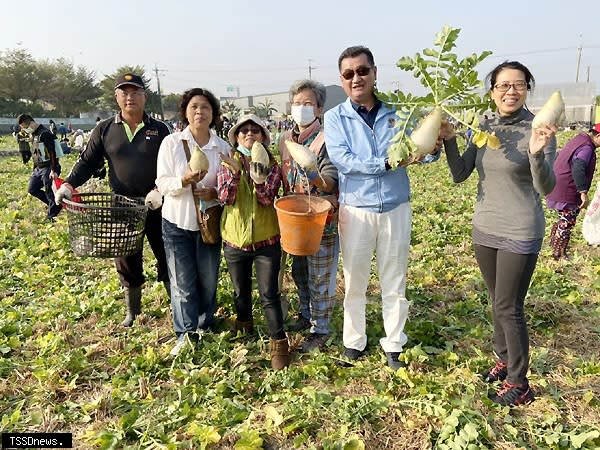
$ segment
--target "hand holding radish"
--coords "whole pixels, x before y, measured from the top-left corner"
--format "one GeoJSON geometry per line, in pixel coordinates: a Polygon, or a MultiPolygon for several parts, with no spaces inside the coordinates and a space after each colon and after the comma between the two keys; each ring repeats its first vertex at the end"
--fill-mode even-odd
{"type": "Polygon", "coordinates": [[[188,169],[185,174],[181,177],[182,185],[183,186],[185,186],[198,183],[199,182],[206,176],[207,172],[208,171],[192,171],[188,166],[188,169]]]}
{"type": "Polygon", "coordinates": [[[543,150],[550,141],[555,134],[558,129],[554,126],[550,125],[543,125],[532,129],[531,137],[529,143],[529,150],[531,154],[535,154],[543,150]]]}
{"type": "Polygon", "coordinates": [[[240,172],[241,168],[239,161],[228,155],[222,153],[219,155],[223,165],[227,167],[234,175],[240,172]]]}

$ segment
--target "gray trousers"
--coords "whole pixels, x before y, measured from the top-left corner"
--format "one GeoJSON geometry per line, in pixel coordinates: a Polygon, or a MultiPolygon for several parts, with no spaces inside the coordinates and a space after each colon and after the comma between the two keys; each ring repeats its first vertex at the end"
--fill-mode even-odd
{"type": "Polygon", "coordinates": [[[499,359],[508,364],[508,372],[507,381],[512,384],[527,384],[526,377],[529,365],[529,339],[524,310],[524,302],[537,261],[538,254],[517,254],[475,244],[474,247],[476,259],[489,292],[492,303],[492,311],[494,330],[494,350],[499,359]]]}

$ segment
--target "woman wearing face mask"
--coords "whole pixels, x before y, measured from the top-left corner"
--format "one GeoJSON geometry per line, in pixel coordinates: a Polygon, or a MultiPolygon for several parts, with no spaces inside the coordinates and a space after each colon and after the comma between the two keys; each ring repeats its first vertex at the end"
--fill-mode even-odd
{"type": "Polygon", "coordinates": [[[339,243],[337,233],[337,205],[338,173],[327,153],[322,125],[319,119],[322,113],[326,97],[326,90],[323,84],[310,80],[301,80],[294,83],[290,89],[291,114],[295,124],[293,128],[282,135],[279,142],[279,148],[282,160],[283,183],[285,194],[310,194],[324,197],[331,202],[334,208],[329,215],[318,252],[309,256],[293,256],[292,267],[292,277],[297,287],[300,300],[300,310],[295,321],[290,327],[289,331],[301,331],[309,328],[310,333],[302,345],[301,351],[306,352],[323,348],[330,332],[329,323],[335,299],[336,287],[336,278],[339,250],[339,243]],[[307,147],[317,156],[318,170],[306,173],[293,161],[285,145],[285,140],[291,140],[307,147]]]}
{"type": "Polygon", "coordinates": [[[532,402],[534,397],[527,378],[529,363],[529,339],[523,303],[535,268],[545,231],[545,221],[541,198],[552,191],[555,185],[553,166],[556,147],[555,128],[550,126],[532,129],[533,114],[525,107],[528,92],[534,85],[534,78],[528,68],[516,61],[506,61],[492,70],[485,81],[497,109],[498,117],[489,121],[483,128],[496,134],[501,144],[501,149],[479,148],[471,141],[462,155],[458,151],[454,129],[447,122],[443,125],[440,137],[444,139],[447,161],[455,183],[463,182],[475,171],[479,174],[478,190],[472,232],[475,256],[491,299],[494,332],[493,345],[497,359],[495,365],[481,374],[488,383],[503,382],[501,389],[489,394],[491,400],[502,405],[515,406],[532,402]]]}
{"type": "Polygon", "coordinates": [[[255,115],[242,115],[228,133],[228,138],[234,149],[232,156],[220,155],[223,162],[218,171],[217,181],[219,201],[225,205],[221,222],[221,232],[224,245],[224,254],[235,292],[235,305],[237,316],[234,330],[247,333],[253,332],[252,302],[252,266],[255,266],[257,283],[270,337],[271,365],[276,371],[290,365],[288,340],[283,328],[283,318],[278,280],[281,256],[280,237],[277,217],[273,202],[281,185],[281,168],[270,153],[269,168],[251,161],[251,149],[256,140],[267,147],[270,141],[269,132],[262,120],[255,115]]]}

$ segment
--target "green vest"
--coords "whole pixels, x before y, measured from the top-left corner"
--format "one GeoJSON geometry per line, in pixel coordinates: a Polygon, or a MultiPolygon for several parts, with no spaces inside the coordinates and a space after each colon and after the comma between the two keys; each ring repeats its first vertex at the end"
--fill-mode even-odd
{"type": "MultiPolygon", "coordinates": [[[[279,228],[276,211],[273,205],[265,206],[259,203],[256,196],[254,183],[249,183],[242,162],[240,161],[242,168],[235,201],[232,205],[225,205],[221,220],[221,232],[223,240],[228,242],[237,247],[243,248],[279,235],[279,228]]],[[[233,155],[236,159],[240,160],[239,155],[233,155]]]]}

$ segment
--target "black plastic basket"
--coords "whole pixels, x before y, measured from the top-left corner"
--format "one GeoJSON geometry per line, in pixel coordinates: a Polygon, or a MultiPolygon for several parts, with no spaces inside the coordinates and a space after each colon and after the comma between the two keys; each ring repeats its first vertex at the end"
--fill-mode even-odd
{"type": "Polygon", "coordinates": [[[68,221],[69,235],[72,251],[77,255],[104,258],[128,256],[141,250],[143,245],[143,233],[147,212],[147,206],[143,204],[143,200],[112,193],[80,193],[73,195],[73,200],[64,200],[68,221]]]}

